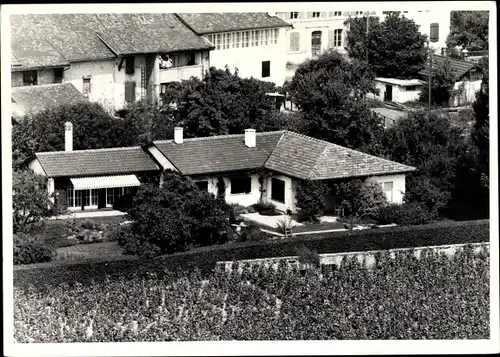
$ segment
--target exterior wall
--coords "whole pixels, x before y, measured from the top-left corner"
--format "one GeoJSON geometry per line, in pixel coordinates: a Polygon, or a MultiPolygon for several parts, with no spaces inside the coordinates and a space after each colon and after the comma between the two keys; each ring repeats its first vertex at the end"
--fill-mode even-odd
{"type": "Polygon", "coordinates": [[[289,177],[282,175],[274,174],[267,179],[266,186],[266,201],[271,203],[275,205],[277,210],[285,212],[290,209],[294,214],[296,211],[295,186],[295,180],[289,177]],[[272,177],[285,181],[285,201],[284,203],[276,201],[271,198],[272,192],[272,177]]]}
{"type": "Polygon", "coordinates": [[[405,174],[396,174],[398,175],[375,176],[373,177],[377,182],[381,184],[384,182],[393,182],[393,196],[392,203],[403,203],[403,198],[405,191],[405,174]]]}
{"type": "Polygon", "coordinates": [[[123,62],[120,71],[118,68],[123,57],[119,57],[115,58],[113,71],[114,79],[114,109],[117,110],[123,109],[127,103],[125,100],[125,82],[136,82],[135,93],[135,98],[138,102],[143,96],[146,97],[146,88],[141,88],[141,69],[146,67],[146,55],[136,55],[134,61],[134,73],[130,75],[126,73],[126,58],[123,62]]]}
{"type": "Polygon", "coordinates": [[[476,92],[480,90],[482,82],[481,80],[477,80],[473,81],[462,81],[456,82],[454,86],[454,90],[459,91],[463,85],[463,91],[461,94],[459,93],[452,97],[450,105],[453,106],[459,106],[474,102],[475,100],[475,96],[476,92]]]}
{"type": "Polygon", "coordinates": [[[54,82],[55,77],[54,74],[54,69],[43,69],[38,71],[38,79],[37,81],[38,85],[49,84],[55,83],[54,82]]]}
{"type": "Polygon", "coordinates": [[[411,101],[415,101],[419,99],[420,94],[422,86],[417,86],[417,89],[415,90],[408,91],[406,87],[390,84],[382,82],[375,81],[375,86],[380,91],[378,95],[367,94],[368,97],[373,97],[382,101],[385,99],[386,85],[392,85],[392,102],[403,103],[411,101]]]}
{"type": "Polygon", "coordinates": [[[103,107],[109,110],[114,110],[114,77],[113,70],[114,60],[104,60],[106,61],[78,62],[72,63],[69,69],[64,72],[64,82],[70,82],[83,94],[83,78],[91,78],[91,91],[88,97],[90,101],[97,102],[103,105],[103,107]]]}
{"type": "Polygon", "coordinates": [[[260,185],[258,179],[258,174],[251,174],[251,192],[247,194],[231,194],[231,179],[227,177],[223,177],[225,184],[225,199],[228,204],[238,204],[244,206],[249,206],[253,204],[258,203],[260,198],[260,185]]]}
{"type": "Polygon", "coordinates": [[[11,72],[11,87],[16,87],[23,86],[23,77],[22,72],[11,72]]]}
{"type": "Polygon", "coordinates": [[[227,64],[230,71],[234,72],[237,67],[239,76],[246,78],[253,77],[265,81],[273,82],[280,87],[285,82],[286,60],[286,33],[287,29],[283,28],[278,28],[277,44],[265,45],[252,47],[236,48],[214,50],[210,51],[210,65],[219,69],[224,69],[227,64]],[[270,77],[262,77],[262,61],[270,61],[270,77]]]}
{"type": "Polygon", "coordinates": [[[35,158],[28,164],[29,168],[36,174],[46,176],[46,174],[41,165],[38,159],[35,158]]]}

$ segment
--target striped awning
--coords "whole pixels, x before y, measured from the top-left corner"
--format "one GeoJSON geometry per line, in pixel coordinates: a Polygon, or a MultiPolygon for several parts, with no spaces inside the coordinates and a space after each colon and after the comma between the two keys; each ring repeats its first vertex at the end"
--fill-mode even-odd
{"type": "Polygon", "coordinates": [[[140,186],[140,183],[135,174],[128,175],[104,176],[91,177],[73,178],[70,179],[73,185],[75,190],[95,189],[106,188],[125,187],[129,187],[140,186]]]}

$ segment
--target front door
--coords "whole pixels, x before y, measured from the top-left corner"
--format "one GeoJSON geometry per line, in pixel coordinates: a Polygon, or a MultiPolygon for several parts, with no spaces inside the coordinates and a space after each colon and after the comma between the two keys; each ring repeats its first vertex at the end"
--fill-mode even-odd
{"type": "Polygon", "coordinates": [[[386,85],[386,89],[385,93],[386,95],[386,99],[384,100],[388,101],[392,101],[392,85],[386,85]]]}
{"type": "Polygon", "coordinates": [[[106,207],[106,189],[104,188],[98,190],[98,209],[101,209],[106,207]]]}

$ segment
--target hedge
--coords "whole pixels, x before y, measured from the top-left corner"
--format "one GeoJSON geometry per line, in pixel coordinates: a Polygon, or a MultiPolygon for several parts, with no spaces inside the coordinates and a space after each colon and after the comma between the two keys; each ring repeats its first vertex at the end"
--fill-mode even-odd
{"type": "Polygon", "coordinates": [[[294,237],[286,239],[261,242],[248,242],[198,248],[191,251],[162,256],[152,259],[141,259],[134,257],[125,257],[119,260],[91,261],[82,263],[58,262],[30,266],[14,267],[14,285],[18,287],[54,285],[62,283],[101,281],[107,276],[112,277],[122,276],[129,277],[154,272],[160,275],[167,270],[174,272],[179,271],[183,272],[197,268],[206,273],[213,271],[216,261],[239,260],[286,256],[294,256],[300,247],[304,246],[319,253],[334,253],[392,249],[455,244],[489,242],[489,220],[454,222],[442,222],[419,226],[403,227],[389,227],[372,230],[365,230],[349,232],[337,232],[294,237]]]}

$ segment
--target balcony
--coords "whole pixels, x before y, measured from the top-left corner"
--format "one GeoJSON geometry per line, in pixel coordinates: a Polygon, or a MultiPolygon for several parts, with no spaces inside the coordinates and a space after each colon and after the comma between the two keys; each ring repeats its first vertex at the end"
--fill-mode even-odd
{"type": "Polygon", "coordinates": [[[160,83],[164,83],[184,80],[188,80],[192,76],[200,78],[202,77],[202,65],[201,64],[197,65],[185,66],[179,67],[175,67],[167,69],[160,69],[160,83]]]}

